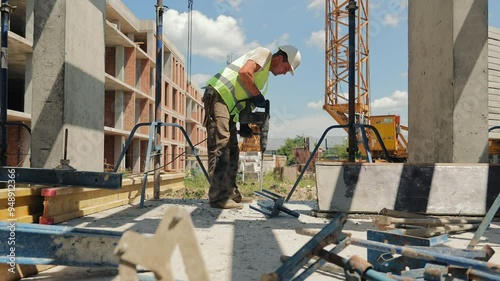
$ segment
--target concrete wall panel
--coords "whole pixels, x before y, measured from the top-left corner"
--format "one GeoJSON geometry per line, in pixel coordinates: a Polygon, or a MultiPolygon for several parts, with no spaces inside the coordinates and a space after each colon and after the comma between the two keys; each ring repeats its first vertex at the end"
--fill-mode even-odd
{"type": "Polygon", "coordinates": [[[320,210],[341,211],[356,213],[376,213],[384,208],[404,211],[446,215],[483,215],[487,212],[500,190],[500,165],[477,164],[473,165],[459,164],[414,165],[404,164],[345,164],[321,162],[316,164],[318,205],[320,210]]]}

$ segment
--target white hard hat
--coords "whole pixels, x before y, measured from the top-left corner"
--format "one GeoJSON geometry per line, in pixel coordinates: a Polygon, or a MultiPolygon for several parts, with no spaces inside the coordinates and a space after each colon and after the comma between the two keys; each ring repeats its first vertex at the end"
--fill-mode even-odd
{"type": "Polygon", "coordinates": [[[294,74],[294,70],[300,65],[301,59],[301,55],[298,49],[293,46],[289,45],[282,45],[284,46],[279,46],[278,49],[286,53],[288,58],[288,61],[291,67],[291,72],[292,76],[294,74]]]}

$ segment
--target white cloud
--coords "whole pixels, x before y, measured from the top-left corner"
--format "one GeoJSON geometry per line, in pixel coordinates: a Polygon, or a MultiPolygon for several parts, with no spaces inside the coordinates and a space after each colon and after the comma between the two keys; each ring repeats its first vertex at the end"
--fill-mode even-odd
{"type": "Polygon", "coordinates": [[[383,25],[386,26],[397,27],[401,21],[402,20],[402,16],[399,14],[388,14],[383,17],[383,25]]]}
{"type": "Polygon", "coordinates": [[[214,4],[216,11],[220,14],[227,14],[231,12],[231,10],[238,11],[236,12],[240,11],[240,7],[243,1],[241,0],[217,0],[214,4]]]}
{"type": "Polygon", "coordinates": [[[321,50],[324,50],[325,48],[325,30],[323,29],[321,30],[312,32],[306,43],[307,46],[315,47],[321,50]]]}
{"type": "Polygon", "coordinates": [[[407,77],[408,76],[408,72],[403,72],[399,74],[401,75],[399,76],[403,77],[407,77]]]}
{"type": "Polygon", "coordinates": [[[309,5],[308,3],[307,9],[311,10],[312,9],[323,9],[325,6],[325,0],[309,0],[309,5]]]}
{"type": "Polygon", "coordinates": [[[401,91],[397,90],[389,97],[385,97],[377,99],[371,102],[372,115],[385,114],[392,112],[399,112],[407,110],[408,102],[408,93],[405,91],[401,91]]]}
{"type": "Polygon", "coordinates": [[[212,75],[204,74],[193,74],[191,77],[191,82],[192,84],[200,89],[205,86],[207,81],[211,78],[212,75]]]}
{"type": "Polygon", "coordinates": [[[403,10],[404,9],[408,7],[408,0],[399,0],[400,6],[403,10]]]}
{"type": "MultiPolygon", "coordinates": [[[[319,139],[323,133],[329,126],[338,125],[330,115],[325,110],[315,115],[301,116],[288,116],[288,118],[283,119],[276,115],[273,108],[273,114],[270,120],[270,127],[269,138],[293,138],[299,135],[315,137],[319,139]]],[[[328,136],[338,135],[345,135],[345,131],[339,129],[329,130],[328,136]]]]}
{"type": "MultiPolygon", "coordinates": [[[[193,21],[192,26],[192,54],[209,58],[216,61],[225,61],[228,54],[234,53],[237,57],[254,48],[260,45],[256,42],[246,42],[246,37],[242,28],[236,19],[230,16],[220,15],[215,19],[211,19],[198,11],[193,11],[192,17],[193,21]]],[[[173,9],[169,9],[165,14],[164,21],[164,33],[166,37],[184,53],[187,48],[188,13],[179,13],[179,12],[173,9]]]]}
{"type": "Polygon", "coordinates": [[[308,103],[307,106],[309,108],[322,109],[323,105],[324,102],[321,100],[317,101],[313,101],[308,103]]]}

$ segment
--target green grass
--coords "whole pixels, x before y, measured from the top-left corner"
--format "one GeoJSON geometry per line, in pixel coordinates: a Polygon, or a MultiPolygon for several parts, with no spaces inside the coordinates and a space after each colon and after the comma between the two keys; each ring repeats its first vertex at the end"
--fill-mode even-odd
{"type": "MultiPolygon", "coordinates": [[[[201,171],[192,170],[186,174],[185,181],[184,180],[185,189],[179,195],[186,199],[204,199],[208,198],[209,183],[204,175],[201,171]]],[[[273,172],[264,174],[262,188],[286,197],[295,183],[291,181],[280,181],[273,172]]],[[[304,176],[299,183],[294,193],[293,198],[308,200],[314,200],[316,197],[316,181],[314,177],[308,176],[304,176]]],[[[256,178],[251,178],[247,177],[243,183],[241,177],[238,177],[237,182],[240,192],[245,196],[253,196],[255,191],[261,190],[260,181],[256,178]]]]}

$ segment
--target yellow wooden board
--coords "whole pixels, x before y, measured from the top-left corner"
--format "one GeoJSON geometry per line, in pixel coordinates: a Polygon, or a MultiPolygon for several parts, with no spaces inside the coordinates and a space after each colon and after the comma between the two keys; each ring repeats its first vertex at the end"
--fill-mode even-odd
{"type": "MultiPolygon", "coordinates": [[[[43,214],[40,218],[40,223],[47,224],[52,224],[83,216],[124,205],[134,203],[140,202],[141,191],[142,187],[142,178],[138,177],[122,181],[122,188],[118,190],[110,190],[90,188],[49,188],[44,190],[42,194],[46,195],[43,204],[43,214]]],[[[184,173],[177,173],[175,174],[167,174],[161,176],[160,189],[160,193],[163,194],[184,188],[184,173]]],[[[153,178],[149,176],[146,191],[146,199],[153,197],[153,178]]]]}

